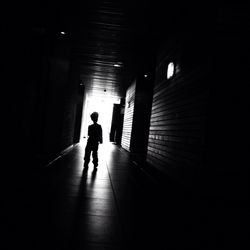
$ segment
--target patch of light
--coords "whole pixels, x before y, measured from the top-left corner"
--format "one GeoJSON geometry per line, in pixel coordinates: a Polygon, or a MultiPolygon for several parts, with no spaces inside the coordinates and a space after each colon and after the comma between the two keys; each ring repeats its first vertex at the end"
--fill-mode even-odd
{"type": "Polygon", "coordinates": [[[167,79],[170,79],[174,74],[174,64],[175,63],[171,62],[168,64],[167,73],[167,79]]]}
{"type": "Polygon", "coordinates": [[[90,119],[90,114],[93,112],[98,112],[99,114],[98,123],[102,126],[103,132],[103,141],[104,143],[109,142],[109,137],[111,126],[112,117],[113,111],[113,107],[114,101],[112,100],[113,99],[96,97],[93,96],[88,99],[87,117],[86,126],[92,124],[91,117],[90,119]]]}

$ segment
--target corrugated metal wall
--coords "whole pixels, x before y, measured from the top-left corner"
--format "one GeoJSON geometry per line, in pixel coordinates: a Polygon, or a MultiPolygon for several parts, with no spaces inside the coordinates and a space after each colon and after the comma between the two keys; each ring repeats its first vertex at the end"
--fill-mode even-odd
{"type": "Polygon", "coordinates": [[[135,96],[136,85],[136,81],[134,81],[128,89],[126,93],[125,107],[124,120],[123,126],[122,139],[121,144],[123,148],[129,151],[130,149],[130,145],[132,129],[134,112],[135,96]]]}

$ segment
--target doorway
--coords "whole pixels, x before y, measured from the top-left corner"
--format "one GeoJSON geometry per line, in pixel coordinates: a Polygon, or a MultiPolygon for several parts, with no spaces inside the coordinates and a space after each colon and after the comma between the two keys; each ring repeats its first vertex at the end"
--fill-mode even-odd
{"type": "Polygon", "coordinates": [[[103,143],[111,142],[110,141],[110,136],[111,126],[113,111],[113,104],[117,104],[121,103],[119,98],[94,95],[90,95],[86,94],[85,98],[85,102],[83,106],[82,124],[81,131],[81,139],[87,139],[88,135],[88,126],[93,123],[92,122],[90,115],[94,111],[99,113],[99,117],[98,122],[102,127],[103,133],[103,143]]]}

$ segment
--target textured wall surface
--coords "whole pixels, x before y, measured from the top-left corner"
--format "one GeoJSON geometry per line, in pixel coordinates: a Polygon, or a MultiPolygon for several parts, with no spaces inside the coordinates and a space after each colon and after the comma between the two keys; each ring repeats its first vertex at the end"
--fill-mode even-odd
{"type": "Polygon", "coordinates": [[[130,143],[132,130],[133,122],[134,109],[135,99],[136,82],[134,81],[128,89],[126,93],[125,108],[124,119],[123,126],[122,139],[121,143],[122,147],[129,151],[130,149],[130,143]]]}
{"type": "MultiPolygon", "coordinates": [[[[199,167],[202,163],[206,147],[206,119],[207,113],[208,91],[205,74],[202,64],[200,66],[198,61],[194,64],[191,60],[187,63],[189,56],[183,52],[179,54],[179,49],[174,46],[165,51],[158,60],[156,72],[156,77],[153,98],[149,135],[147,159],[148,163],[163,172],[176,178],[182,178],[182,175],[191,174],[195,168],[199,167]],[[172,78],[167,79],[167,70],[169,62],[174,62],[175,66],[175,72],[172,78]]],[[[192,55],[198,60],[197,55],[192,55]]]]}

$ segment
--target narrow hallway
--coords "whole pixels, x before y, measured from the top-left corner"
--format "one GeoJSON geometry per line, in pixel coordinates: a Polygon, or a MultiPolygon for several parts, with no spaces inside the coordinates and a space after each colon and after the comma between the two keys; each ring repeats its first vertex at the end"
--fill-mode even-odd
{"type": "Polygon", "coordinates": [[[248,204],[248,180],[249,88],[250,76],[249,43],[250,11],[248,3],[197,3],[169,1],[138,1],[92,0],[70,2],[56,1],[36,3],[7,3],[3,12],[3,77],[3,111],[2,118],[3,130],[0,193],[1,206],[0,221],[1,229],[0,249],[64,250],[85,249],[182,249],[246,249],[249,211],[248,204]],[[83,169],[84,143],[78,143],[86,137],[92,111],[100,113],[99,121],[107,140],[114,142],[100,145],[100,165],[96,172],[91,164],[87,171],[83,169]]]}

